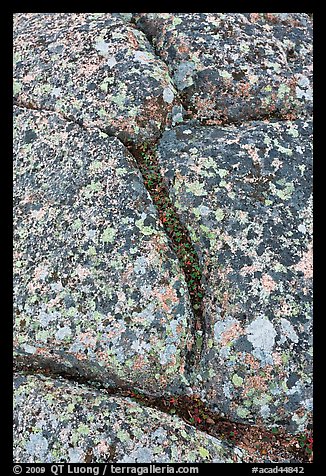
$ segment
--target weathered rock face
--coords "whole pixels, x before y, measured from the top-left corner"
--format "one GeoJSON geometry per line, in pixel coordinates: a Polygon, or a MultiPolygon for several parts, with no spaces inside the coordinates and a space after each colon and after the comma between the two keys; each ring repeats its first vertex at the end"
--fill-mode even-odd
{"type": "Polygon", "coordinates": [[[17,367],[15,421],[15,461],[24,462],[200,462],[248,461],[247,455],[169,415],[121,396],[141,390],[142,402],[162,409],[177,401],[180,416],[182,403],[195,403],[215,418],[201,427],[215,435],[223,433],[213,412],[226,416],[231,424],[261,424],[265,430],[277,425],[293,433],[306,430],[311,423],[312,206],[312,22],[307,14],[295,13],[179,13],[67,13],[19,13],[14,16],[14,344],[17,367]],[[103,389],[108,387],[117,394],[109,397],[103,389]],[[204,292],[201,312],[201,275],[204,292]],[[163,399],[165,407],[154,402],[163,399]]]}
{"type": "Polygon", "coordinates": [[[218,440],[197,430],[181,420],[151,408],[142,406],[127,398],[111,397],[104,392],[77,384],[69,383],[61,379],[54,380],[39,376],[26,376],[17,374],[14,379],[14,461],[30,463],[84,463],[91,462],[148,463],[240,462],[244,452],[237,448],[233,448],[218,440]]]}
{"type": "Polygon", "coordinates": [[[193,113],[194,117],[213,125],[218,125],[226,121],[240,121],[272,117],[278,117],[284,119],[294,119],[303,114],[310,114],[312,109],[312,29],[309,17],[305,14],[247,14],[193,13],[181,14],[159,13],[146,13],[134,16],[138,25],[151,37],[161,58],[168,64],[177,88],[182,94],[193,113]]]}
{"type": "Polygon", "coordinates": [[[40,108],[55,110],[86,125],[96,126],[123,139],[131,139],[138,142],[157,138],[174,103],[175,90],[168,73],[168,68],[155,54],[144,34],[125,21],[124,15],[86,13],[82,14],[63,14],[26,13],[14,15],[14,96],[18,101],[33,104],[40,108]]]}
{"type": "Polygon", "coordinates": [[[237,419],[289,425],[291,430],[302,429],[306,424],[311,408],[311,376],[312,210],[312,128],[311,121],[299,121],[292,122],[255,122],[235,127],[201,127],[189,123],[164,133],[158,148],[158,158],[175,204],[196,245],[204,270],[206,294],[204,305],[206,320],[206,340],[201,367],[195,373],[195,387],[204,399],[217,409],[237,419]]]}
{"type": "Polygon", "coordinates": [[[75,357],[100,375],[108,370],[145,390],[160,391],[175,380],[182,381],[187,344],[191,345],[191,335],[188,329],[192,317],[187,288],[176,258],[169,246],[156,212],[131,155],[116,138],[110,138],[98,130],[86,130],[59,117],[56,113],[41,112],[15,108],[14,125],[14,263],[15,341],[26,354],[46,355],[49,350],[64,352],[75,357]]]}

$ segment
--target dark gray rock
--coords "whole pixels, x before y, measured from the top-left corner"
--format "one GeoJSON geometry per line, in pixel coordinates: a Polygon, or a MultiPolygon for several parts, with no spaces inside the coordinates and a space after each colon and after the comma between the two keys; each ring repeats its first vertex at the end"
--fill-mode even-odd
{"type": "Polygon", "coordinates": [[[14,96],[20,103],[33,104],[40,108],[54,110],[63,113],[69,118],[87,125],[96,126],[125,140],[131,139],[140,142],[157,138],[167,119],[167,115],[176,103],[174,99],[176,92],[169,76],[167,66],[156,56],[150,44],[143,33],[136,29],[122,15],[114,15],[107,13],[85,13],[81,14],[59,13],[48,14],[40,13],[24,13],[14,15],[14,96]]]}
{"type": "Polygon", "coordinates": [[[90,372],[106,379],[106,371],[147,391],[160,392],[174,381],[182,382],[183,378],[187,345],[193,341],[189,329],[192,316],[187,287],[176,257],[169,247],[166,236],[140,174],[134,166],[134,159],[118,139],[110,137],[96,129],[86,130],[61,118],[57,113],[40,112],[15,108],[14,123],[14,294],[15,344],[21,355],[52,357],[59,364],[58,350],[68,359],[69,354],[88,367],[90,372]]]}
{"type": "Polygon", "coordinates": [[[195,391],[216,410],[221,410],[232,418],[268,424],[284,424],[292,430],[302,430],[308,422],[311,411],[311,387],[312,249],[312,121],[298,121],[292,122],[255,122],[235,127],[204,127],[188,124],[164,133],[158,148],[158,158],[174,203],[195,244],[204,270],[206,334],[205,349],[200,368],[194,371],[195,391]],[[275,405],[275,412],[270,411],[270,405],[275,405]]]}
{"type": "Polygon", "coordinates": [[[194,117],[210,125],[219,125],[227,121],[241,121],[273,117],[292,119],[312,112],[312,22],[307,14],[279,14],[197,13],[143,13],[135,16],[136,22],[155,43],[156,49],[164,61],[168,64],[177,88],[182,94],[194,117]]]}

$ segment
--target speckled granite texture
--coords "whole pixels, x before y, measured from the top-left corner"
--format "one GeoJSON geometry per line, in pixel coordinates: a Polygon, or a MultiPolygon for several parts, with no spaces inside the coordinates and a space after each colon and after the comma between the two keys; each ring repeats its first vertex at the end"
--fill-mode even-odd
{"type": "Polygon", "coordinates": [[[158,409],[145,406],[119,394],[122,388],[169,399],[174,395],[198,397],[209,410],[234,422],[282,428],[294,435],[311,426],[312,412],[312,19],[304,13],[180,13],[19,13],[14,15],[14,350],[21,369],[15,378],[14,461],[19,462],[239,462],[245,460],[245,450],[233,447],[158,409]],[[137,156],[150,148],[181,224],[188,230],[201,267],[203,289],[201,338],[196,340],[195,314],[189,296],[189,277],[177,257],[152,198],[150,180],[142,179],[137,156]],[[200,361],[193,365],[190,356],[200,340],[200,361]],[[83,385],[72,379],[77,376],[83,379],[83,385]],[[101,384],[102,390],[94,388],[94,381],[101,384]],[[117,395],[107,395],[106,386],[117,395]]]}
{"type": "Polygon", "coordinates": [[[310,114],[312,109],[312,29],[310,20],[306,14],[299,14],[284,16],[277,14],[217,14],[195,13],[179,14],[161,13],[136,14],[137,24],[151,37],[160,56],[168,64],[173,80],[192,110],[195,118],[205,120],[206,124],[217,125],[227,121],[237,122],[261,118],[276,117],[283,119],[293,119],[302,114],[310,114]]]}
{"type": "Polygon", "coordinates": [[[14,95],[18,100],[34,104],[40,108],[53,109],[79,121],[86,125],[96,126],[125,139],[131,139],[138,142],[156,139],[164,126],[174,104],[175,90],[166,65],[155,55],[152,47],[143,33],[127,23],[121,15],[99,14],[15,14],[14,19],[14,95]]]}
{"type": "Polygon", "coordinates": [[[192,314],[188,298],[188,292],[176,258],[170,249],[154,208],[131,156],[118,139],[109,137],[97,129],[85,130],[53,113],[23,110],[16,108],[14,119],[14,153],[15,157],[14,178],[14,235],[15,343],[26,353],[41,354],[52,348],[71,354],[101,372],[102,367],[112,370],[121,378],[152,392],[161,391],[176,378],[182,379],[187,343],[191,344],[189,325],[192,314]]]}
{"type": "Polygon", "coordinates": [[[189,229],[203,266],[206,290],[204,304],[207,331],[204,355],[201,367],[195,378],[195,386],[212,407],[234,417],[253,422],[259,419],[270,424],[287,422],[293,430],[304,428],[310,415],[312,403],[311,381],[312,359],[312,126],[310,121],[297,120],[293,122],[254,122],[240,126],[222,127],[182,126],[164,133],[158,147],[158,158],[175,204],[179,210],[181,219],[189,229]]]}
{"type": "Polygon", "coordinates": [[[14,437],[17,447],[14,460],[32,463],[46,463],[59,462],[82,463],[89,462],[146,463],[219,462],[240,462],[244,452],[238,448],[234,448],[188,425],[178,418],[164,414],[152,408],[141,406],[129,399],[109,396],[105,393],[74,383],[68,383],[61,379],[50,379],[40,376],[27,376],[16,374],[14,380],[14,409],[15,431],[14,437]]]}

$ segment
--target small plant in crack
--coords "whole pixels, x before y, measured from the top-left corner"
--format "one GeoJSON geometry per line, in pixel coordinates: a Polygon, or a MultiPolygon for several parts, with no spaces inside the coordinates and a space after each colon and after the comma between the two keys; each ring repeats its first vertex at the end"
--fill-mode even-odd
{"type": "Polygon", "coordinates": [[[313,439],[312,432],[308,431],[298,437],[298,442],[299,446],[304,452],[307,455],[308,459],[311,459],[313,454],[313,439]]]}
{"type": "MultiPolygon", "coordinates": [[[[204,330],[202,310],[202,300],[203,296],[202,277],[201,269],[197,255],[190,238],[188,230],[180,221],[177,211],[172,202],[168,191],[161,174],[159,165],[156,156],[156,148],[145,142],[136,147],[129,143],[128,147],[136,159],[146,187],[159,213],[159,217],[170,240],[171,246],[178,258],[185,275],[195,319],[193,330],[194,337],[197,344],[195,349],[196,359],[200,353],[200,348],[202,343],[202,339],[197,339],[196,332],[204,330]]],[[[193,365],[194,361],[189,364],[193,365]]]]}

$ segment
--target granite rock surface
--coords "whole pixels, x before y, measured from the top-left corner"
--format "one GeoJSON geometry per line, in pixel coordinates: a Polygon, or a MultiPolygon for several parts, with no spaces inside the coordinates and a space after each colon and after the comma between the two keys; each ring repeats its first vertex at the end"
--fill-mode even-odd
{"type": "Polygon", "coordinates": [[[180,126],[164,133],[158,147],[158,160],[181,219],[188,228],[202,263],[205,286],[204,309],[206,323],[206,340],[202,364],[196,378],[202,397],[220,411],[246,421],[263,421],[270,424],[287,422],[293,430],[304,427],[311,412],[312,318],[312,121],[257,122],[227,127],[180,126]]]}
{"type": "Polygon", "coordinates": [[[174,105],[176,92],[168,72],[167,66],[155,55],[152,47],[143,33],[137,29],[121,15],[89,13],[81,14],[68,13],[56,14],[30,13],[14,15],[14,97],[20,102],[34,105],[39,108],[54,110],[87,126],[94,126],[124,139],[138,142],[155,140],[166,123],[168,114],[174,105]]]}
{"type": "Polygon", "coordinates": [[[227,122],[234,122],[273,117],[284,119],[294,119],[299,116],[312,114],[312,28],[310,18],[305,14],[288,14],[182,13],[178,14],[164,13],[146,13],[134,16],[136,23],[152,40],[159,55],[168,65],[177,89],[181,93],[193,116],[209,125],[217,125],[227,122]]]}
{"type": "Polygon", "coordinates": [[[104,392],[60,379],[51,379],[41,376],[26,376],[17,373],[14,378],[14,440],[15,462],[38,463],[105,463],[109,462],[124,463],[157,463],[241,462],[243,451],[197,430],[176,417],[165,414],[155,409],[139,405],[130,399],[109,396],[104,392]]]}
{"type": "Polygon", "coordinates": [[[189,329],[192,313],[189,302],[187,286],[177,260],[170,248],[165,234],[133,158],[117,138],[109,137],[97,129],[87,130],[63,119],[56,113],[15,108],[14,123],[14,263],[15,341],[24,353],[41,356],[51,350],[63,352],[76,358],[100,374],[108,370],[131,383],[153,392],[161,390],[183,375],[187,343],[192,344],[189,329]]]}
{"type": "Polygon", "coordinates": [[[259,425],[266,430],[277,427],[294,435],[310,429],[312,416],[312,18],[303,13],[18,13],[14,15],[14,357],[20,371],[15,378],[14,459],[19,462],[248,462],[242,448],[230,446],[162,410],[123,396],[122,389],[164,399],[193,397],[217,416],[222,415],[234,424],[259,425]],[[189,293],[191,277],[178,257],[165,218],[176,211],[179,222],[187,229],[200,263],[203,291],[201,329],[189,293]],[[168,196],[170,211],[157,209],[150,178],[158,168],[168,196]],[[200,359],[192,359],[199,344],[200,359]]]}

